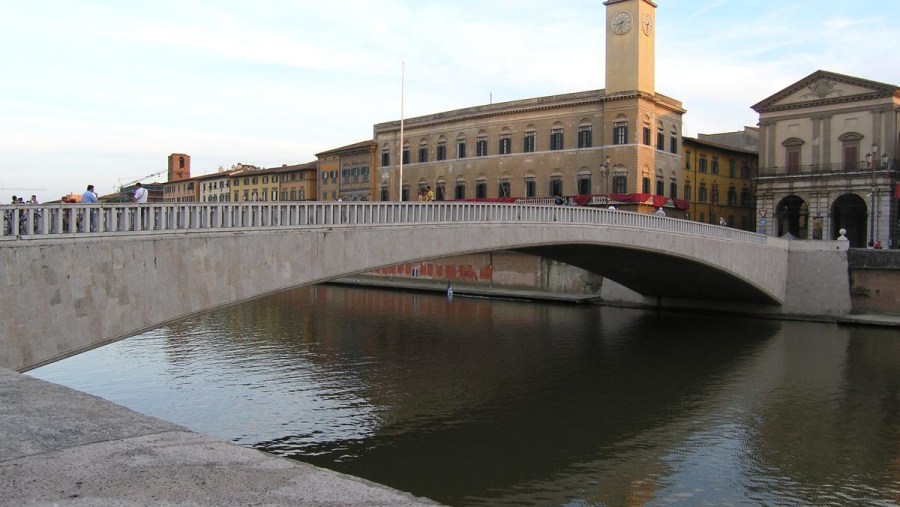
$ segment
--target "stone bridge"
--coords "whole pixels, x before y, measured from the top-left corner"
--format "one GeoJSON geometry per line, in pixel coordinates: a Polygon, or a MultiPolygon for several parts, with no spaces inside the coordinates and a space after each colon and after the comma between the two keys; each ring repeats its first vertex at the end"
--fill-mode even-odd
{"type": "Polygon", "coordinates": [[[0,366],[23,371],[201,312],[274,292],[400,264],[478,252],[516,250],[555,259],[601,274],[623,290],[610,292],[608,299],[645,299],[655,305],[737,309],[743,312],[840,315],[849,311],[846,242],[792,242],[734,229],[671,218],[587,207],[469,203],[272,203],[4,206],[4,233],[0,238],[0,366]]]}

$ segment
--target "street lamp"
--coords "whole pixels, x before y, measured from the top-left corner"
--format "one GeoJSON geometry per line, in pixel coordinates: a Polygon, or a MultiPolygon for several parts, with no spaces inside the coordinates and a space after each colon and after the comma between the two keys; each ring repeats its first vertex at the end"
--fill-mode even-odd
{"type": "Polygon", "coordinates": [[[871,170],[872,176],[871,183],[870,206],[870,232],[868,244],[870,247],[875,245],[875,210],[876,204],[875,200],[876,186],[876,172],[878,144],[872,144],[870,153],[866,154],[865,158],[868,166],[871,170]]]}
{"type": "Polygon", "coordinates": [[[605,156],[605,162],[600,165],[600,169],[601,175],[605,177],[606,184],[605,189],[607,196],[607,202],[609,199],[609,172],[610,156],[605,156]]]}

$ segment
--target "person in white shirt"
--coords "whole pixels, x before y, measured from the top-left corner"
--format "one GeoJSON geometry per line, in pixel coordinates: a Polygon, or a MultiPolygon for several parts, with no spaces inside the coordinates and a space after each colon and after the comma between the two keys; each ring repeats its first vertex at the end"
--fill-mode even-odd
{"type": "Polygon", "coordinates": [[[134,192],[133,201],[136,203],[146,203],[147,201],[148,194],[147,190],[143,188],[141,183],[137,183],[136,188],[134,192]]]}

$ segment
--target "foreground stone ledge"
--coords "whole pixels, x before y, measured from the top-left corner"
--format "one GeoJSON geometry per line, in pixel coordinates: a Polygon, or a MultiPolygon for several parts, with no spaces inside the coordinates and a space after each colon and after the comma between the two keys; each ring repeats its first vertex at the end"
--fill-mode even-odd
{"type": "Polygon", "coordinates": [[[238,505],[417,506],[438,504],[378,484],[194,433],[174,424],[140,414],[97,397],[0,368],[0,506],[36,505],[118,505],[127,506],[150,505],[238,505]]]}

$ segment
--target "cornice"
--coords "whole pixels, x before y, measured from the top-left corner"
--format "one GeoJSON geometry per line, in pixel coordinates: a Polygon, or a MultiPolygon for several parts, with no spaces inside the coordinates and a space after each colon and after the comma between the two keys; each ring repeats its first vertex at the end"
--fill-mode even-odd
{"type": "MultiPolygon", "coordinates": [[[[622,100],[640,99],[649,101],[665,109],[682,114],[686,112],[677,101],[663,95],[635,91],[616,94],[608,97],[602,89],[555,96],[542,97],[493,105],[483,106],[439,113],[404,120],[404,129],[417,129],[468,121],[512,115],[559,109],[568,107],[589,105],[622,100]]],[[[400,120],[375,124],[373,130],[375,135],[400,132],[400,120]]]]}
{"type": "Polygon", "coordinates": [[[896,93],[874,92],[856,95],[836,97],[804,102],[777,105],[761,107],[755,109],[757,113],[763,113],[784,111],[817,107],[824,106],[830,106],[890,97],[900,97],[900,90],[896,93]]]}

